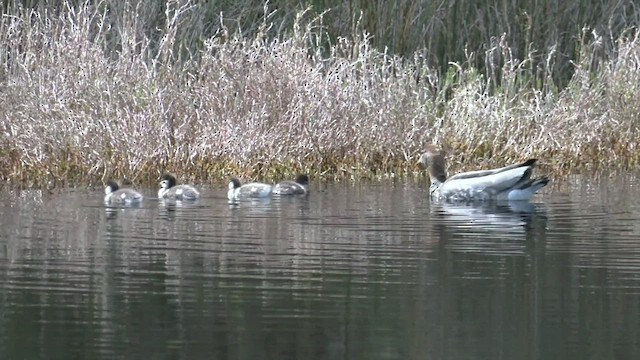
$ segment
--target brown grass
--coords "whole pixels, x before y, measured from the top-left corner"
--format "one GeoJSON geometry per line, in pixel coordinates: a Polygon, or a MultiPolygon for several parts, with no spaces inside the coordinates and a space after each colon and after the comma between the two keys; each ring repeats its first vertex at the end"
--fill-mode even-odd
{"type": "Polygon", "coordinates": [[[640,109],[640,40],[631,29],[616,39],[615,47],[604,52],[597,32],[574,33],[580,46],[573,75],[565,88],[556,88],[550,72],[542,87],[530,76],[534,50],[522,58],[515,57],[505,37],[488,45],[485,75],[473,66],[473,53],[467,60],[452,64],[442,76],[423,56],[401,57],[375,50],[366,36],[337,39],[327,48],[322,17],[312,19],[302,11],[289,30],[278,30],[279,36],[267,36],[273,28],[267,16],[261,31],[250,37],[223,27],[215,36],[205,37],[202,23],[192,22],[197,2],[168,0],[163,6],[166,20],[155,24],[159,32],[153,38],[140,29],[155,10],[149,2],[101,2],[96,6],[66,6],[50,12],[14,9],[0,20],[0,176],[9,186],[64,186],[101,184],[108,177],[129,179],[137,183],[155,182],[163,171],[175,172],[183,181],[219,182],[232,175],[248,178],[281,179],[302,171],[316,178],[358,178],[405,177],[420,174],[414,165],[420,152],[433,141],[448,149],[452,172],[465,168],[496,166],[530,157],[539,157],[545,170],[556,174],[637,168],[640,158],[637,146],[640,109]]]}

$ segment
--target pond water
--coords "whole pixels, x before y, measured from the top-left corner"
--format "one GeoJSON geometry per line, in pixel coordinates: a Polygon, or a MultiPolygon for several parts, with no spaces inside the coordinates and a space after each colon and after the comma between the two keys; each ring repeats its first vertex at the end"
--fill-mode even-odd
{"type": "Polygon", "coordinates": [[[192,204],[164,203],[154,198],[155,188],[145,191],[146,199],[139,208],[108,208],[102,203],[103,190],[69,190],[51,194],[38,191],[6,192],[0,194],[0,359],[101,359],[124,358],[180,359],[633,359],[640,353],[640,180],[634,177],[618,177],[599,180],[574,178],[552,184],[530,202],[494,206],[431,205],[424,184],[408,182],[314,184],[310,197],[227,204],[225,186],[203,189],[203,198],[192,204]]]}

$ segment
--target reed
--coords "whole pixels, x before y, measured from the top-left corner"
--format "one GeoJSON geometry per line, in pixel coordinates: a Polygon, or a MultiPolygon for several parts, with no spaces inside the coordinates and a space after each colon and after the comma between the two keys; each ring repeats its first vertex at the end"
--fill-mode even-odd
{"type": "Polygon", "coordinates": [[[100,185],[107,178],[126,178],[137,183],[154,183],[164,171],[174,172],[184,180],[196,182],[221,182],[231,175],[268,180],[288,178],[301,171],[323,179],[404,177],[420,175],[414,164],[427,143],[438,142],[449,151],[453,171],[480,166],[495,166],[535,155],[548,170],[559,175],[585,171],[623,170],[637,167],[640,157],[637,152],[640,105],[640,41],[631,24],[609,45],[598,32],[577,30],[571,33],[576,40],[572,75],[564,87],[555,78],[556,56],[549,53],[542,68],[537,67],[541,55],[532,48],[523,53],[515,51],[506,35],[487,42],[482,69],[477,66],[477,53],[469,52],[464,59],[449,64],[445,71],[419,51],[405,56],[377,50],[368,34],[354,30],[349,37],[329,36],[326,18],[307,10],[287,15],[281,23],[273,22],[274,16],[264,4],[260,26],[250,33],[222,25],[215,33],[205,20],[212,15],[200,2],[168,0],[163,3],[144,1],[67,2],[61,8],[27,7],[12,1],[0,21],[0,174],[5,185],[34,187],[49,186],[100,185]]]}

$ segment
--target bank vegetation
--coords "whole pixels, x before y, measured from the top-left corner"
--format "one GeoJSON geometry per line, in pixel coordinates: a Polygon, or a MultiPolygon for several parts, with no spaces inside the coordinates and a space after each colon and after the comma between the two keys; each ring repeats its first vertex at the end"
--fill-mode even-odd
{"type": "Polygon", "coordinates": [[[490,0],[472,8],[462,1],[452,1],[453,6],[428,7],[429,1],[371,1],[290,3],[249,1],[220,10],[199,0],[83,1],[52,2],[4,0],[0,22],[0,176],[6,185],[31,187],[48,186],[99,185],[108,178],[125,178],[136,183],[154,183],[162,172],[170,171],[187,181],[220,183],[232,175],[248,179],[281,179],[303,171],[316,179],[412,177],[421,173],[414,164],[427,143],[437,142],[447,149],[452,171],[500,165],[536,156],[545,171],[561,176],[569,173],[634,170],[640,162],[638,127],[640,123],[640,41],[637,30],[640,12],[631,2],[562,5],[549,1],[502,4],[490,0]]]}

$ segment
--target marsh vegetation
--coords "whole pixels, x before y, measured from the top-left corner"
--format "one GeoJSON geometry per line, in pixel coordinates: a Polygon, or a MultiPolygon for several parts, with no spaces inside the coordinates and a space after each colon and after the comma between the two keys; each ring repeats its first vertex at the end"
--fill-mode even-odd
{"type": "Polygon", "coordinates": [[[637,33],[640,11],[633,1],[608,2],[594,1],[563,5],[553,1],[505,3],[491,0],[474,7],[463,1],[453,1],[451,6],[425,1],[311,1],[301,7],[298,1],[210,3],[192,0],[140,1],[68,1],[61,3],[3,0],[0,23],[0,177],[11,186],[102,184],[107,178],[126,178],[138,183],[155,182],[162,173],[170,170],[190,182],[222,182],[232,175],[255,179],[291,178],[295,173],[307,173],[316,178],[413,176],[421,172],[414,166],[425,145],[435,141],[447,149],[454,172],[468,167],[497,166],[536,156],[546,171],[557,174],[634,168],[639,164],[638,127],[640,120],[640,40],[637,33]]]}

